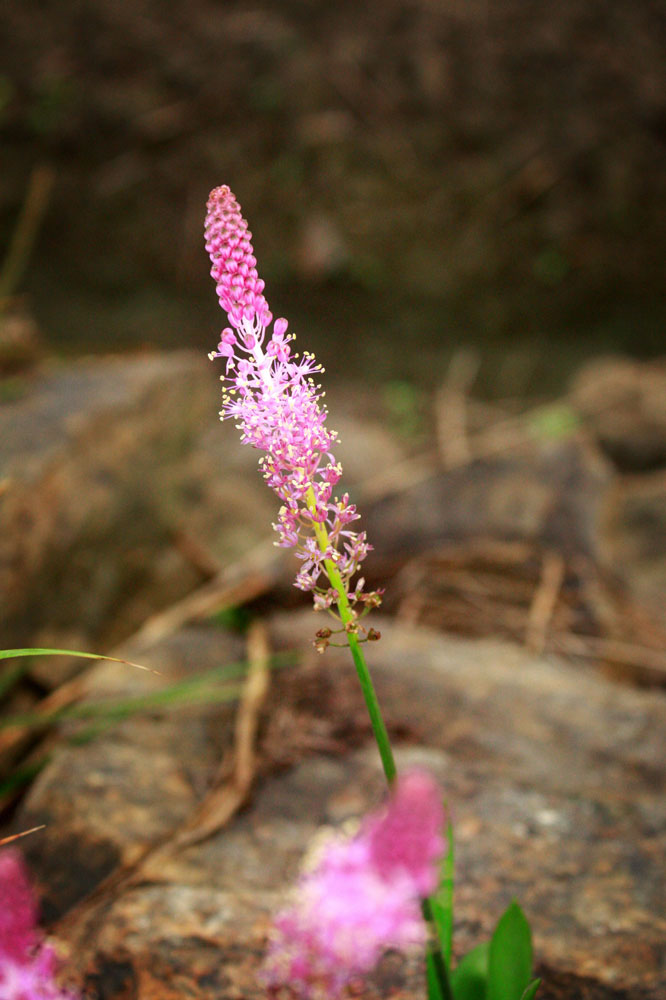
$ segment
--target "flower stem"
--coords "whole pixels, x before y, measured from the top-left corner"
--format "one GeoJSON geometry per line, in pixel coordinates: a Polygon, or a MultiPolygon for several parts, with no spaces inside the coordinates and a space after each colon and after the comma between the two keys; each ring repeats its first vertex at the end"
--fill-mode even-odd
{"type": "Polygon", "coordinates": [[[440,946],[436,923],[430,898],[424,898],[422,902],[422,914],[428,928],[429,936],[427,947],[427,954],[432,964],[433,972],[438,984],[441,1000],[453,1000],[453,994],[450,982],[447,964],[443,951],[440,946]]]}
{"type": "MultiPolygon", "coordinates": [[[[387,782],[391,787],[396,777],[396,766],[389,738],[369,670],[356,633],[350,628],[346,628],[347,641],[353,658],[387,782]]],[[[432,964],[433,972],[438,983],[441,1000],[453,1000],[446,963],[438,941],[434,916],[430,899],[423,899],[422,904],[423,917],[429,929],[428,953],[432,964]]],[[[324,564],[328,578],[337,595],[337,606],[343,626],[353,626],[355,621],[343,580],[332,559],[324,558],[324,564]]],[[[324,554],[329,546],[329,536],[324,524],[313,521],[314,533],[320,549],[324,554]]],[[[313,514],[316,508],[316,499],[311,486],[306,495],[307,504],[313,514]]]]}
{"type": "MultiPolygon", "coordinates": [[[[354,662],[386,778],[390,786],[396,777],[396,767],[390,742],[370,673],[357,636],[354,631],[347,628],[346,634],[348,643],[354,662]]],[[[350,607],[344,583],[332,559],[325,559],[324,563],[329,580],[337,595],[337,605],[341,621],[345,627],[354,626],[354,616],[350,607]]],[[[329,545],[329,537],[325,525],[313,521],[315,536],[321,551],[325,553],[329,545]]],[[[313,489],[309,487],[306,497],[309,508],[313,513],[317,505],[313,489]]]]}

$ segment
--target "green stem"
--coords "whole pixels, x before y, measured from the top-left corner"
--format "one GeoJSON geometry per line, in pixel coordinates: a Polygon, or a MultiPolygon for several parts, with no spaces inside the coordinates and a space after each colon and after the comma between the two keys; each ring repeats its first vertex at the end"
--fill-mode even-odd
{"type": "Polygon", "coordinates": [[[443,1000],[454,1000],[446,962],[443,952],[438,943],[437,927],[430,898],[424,898],[421,905],[423,916],[429,930],[429,938],[427,946],[427,951],[432,961],[433,967],[440,989],[443,1000]]]}
{"type": "MultiPolygon", "coordinates": [[[[389,786],[393,784],[397,771],[388,733],[383,719],[374,687],[357,635],[351,628],[355,623],[355,617],[351,608],[343,580],[334,562],[329,559],[324,559],[327,576],[337,595],[337,605],[341,620],[346,629],[347,639],[359,680],[386,778],[389,786]]],[[[440,989],[442,1000],[453,1000],[446,964],[442,951],[437,945],[436,926],[430,900],[425,898],[422,903],[422,912],[430,933],[428,951],[440,989]]],[[[329,538],[326,526],[313,520],[314,533],[321,551],[325,554],[329,545],[329,538]]],[[[308,507],[314,513],[317,501],[311,486],[306,495],[308,507]]]]}
{"type": "MultiPolygon", "coordinates": [[[[355,624],[354,616],[350,607],[344,583],[333,561],[325,558],[324,563],[330,583],[338,595],[337,605],[341,620],[346,629],[347,640],[356,669],[386,778],[389,785],[393,783],[397,772],[389,737],[381,712],[371,676],[364,657],[357,635],[348,629],[355,624]]],[[[315,536],[322,552],[326,552],[329,544],[328,533],[324,524],[313,522],[315,536]]],[[[310,487],[307,494],[307,500],[310,510],[314,512],[316,501],[313,489],[310,487]]]]}

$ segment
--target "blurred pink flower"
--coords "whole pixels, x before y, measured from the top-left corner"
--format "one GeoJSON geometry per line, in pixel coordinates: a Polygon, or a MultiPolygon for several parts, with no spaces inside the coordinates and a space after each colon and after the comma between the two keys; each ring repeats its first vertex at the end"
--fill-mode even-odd
{"type": "Polygon", "coordinates": [[[0,1000],[75,1000],[74,994],[60,988],[55,979],[58,963],[55,951],[44,939],[37,926],[37,906],[20,852],[9,849],[0,852],[0,1000]]]}
{"type": "Polygon", "coordinates": [[[262,977],[265,983],[274,990],[284,987],[294,995],[305,997],[335,997],[352,980],[369,973],[386,949],[408,950],[425,944],[426,928],[421,915],[420,899],[435,888],[438,880],[438,862],[445,850],[442,832],[444,813],[440,790],[432,777],[425,772],[413,770],[398,778],[389,802],[383,810],[367,818],[354,838],[331,832],[317,847],[306,864],[290,905],[275,917],[262,977]]]}
{"type": "Polygon", "coordinates": [[[17,850],[5,849],[0,852],[0,955],[20,960],[37,945],[39,938],[37,930],[37,908],[21,855],[17,850]]]}
{"type": "Polygon", "coordinates": [[[438,861],[444,853],[445,845],[443,837],[444,813],[441,796],[433,779],[427,772],[415,769],[405,773],[396,783],[390,802],[384,813],[368,819],[364,833],[369,841],[373,865],[384,879],[389,880],[402,872],[409,877],[421,897],[429,895],[436,889],[438,881],[438,861]]]}

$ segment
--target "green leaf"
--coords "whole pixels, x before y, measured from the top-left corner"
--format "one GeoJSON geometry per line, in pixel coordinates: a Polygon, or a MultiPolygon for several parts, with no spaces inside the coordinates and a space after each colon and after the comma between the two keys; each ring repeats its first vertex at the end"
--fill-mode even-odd
{"type": "Polygon", "coordinates": [[[440,986],[439,980],[436,971],[432,954],[429,949],[426,955],[426,972],[427,980],[428,1000],[446,1000],[443,992],[440,986]]]}
{"type": "Polygon", "coordinates": [[[568,436],[578,429],[580,425],[580,419],[576,411],[566,404],[555,403],[534,410],[527,416],[527,425],[532,434],[540,439],[550,439],[559,440],[568,436]]]}
{"type": "Polygon", "coordinates": [[[434,942],[428,945],[426,953],[426,966],[429,995],[431,990],[434,1000],[454,1000],[450,982],[448,967],[440,951],[434,942]]]}
{"type": "Polygon", "coordinates": [[[488,970],[489,942],[484,942],[463,956],[451,976],[452,989],[455,1000],[486,1000],[488,970]]]}
{"type": "Polygon", "coordinates": [[[532,956],[531,933],[526,917],[517,902],[513,901],[499,920],[490,943],[488,967],[488,1000],[520,1000],[531,980],[532,956]]]}
{"type": "Polygon", "coordinates": [[[448,847],[447,853],[442,860],[439,885],[435,893],[430,899],[432,916],[436,927],[441,949],[448,968],[450,968],[452,956],[453,922],[454,859],[453,829],[450,820],[447,825],[446,835],[448,847]]]}
{"type": "Polygon", "coordinates": [[[538,978],[531,981],[524,991],[520,999],[521,1000],[533,1000],[541,983],[541,979],[538,978]]]}

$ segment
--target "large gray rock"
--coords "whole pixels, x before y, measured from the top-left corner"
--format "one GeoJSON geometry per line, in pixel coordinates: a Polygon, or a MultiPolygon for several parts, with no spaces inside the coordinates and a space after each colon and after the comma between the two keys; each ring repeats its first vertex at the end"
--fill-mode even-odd
{"type": "Polygon", "coordinates": [[[173,535],[183,511],[176,506],[177,477],[215,395],[203,363],[193,354],[181,353],[129,359],[94,359],[55,367],[26,383],[23,397],[0,407],[0,463],[4,487],[0,500],[0,600],[3,610],[0,638],[1,645],[31,645],[76,632],[84,642],[117,637],[119,627],[129,628],[151,608],[172,601],[197,583],[201,576],[173,546],[173,535]]]}
{"type": "MultiPolygon", "coordinates": [[[[662,693],[625,689],[559,661],[533,657],[521,648],[491,640],[462,641],[385,622],[382,641],[370,649],[376,683],[401,764],[424,763],[439,776],[454,817],[457,849],[456,942],[460,952],[489,934],[500,912],[514,896],[521,901],[533,926],[543,1000],[658,1000],[666,989],[663,961],[666,829],[663,746],[666,735],[666,708],[662,693]]],[[[147,854],[139,876],[131,877],[138,855],[177,832],[203,793],[230,738],[230,710],[207,706],[125,722],[92,746],[60,749],[29,793],[14,824],[21,828],[45,821],[48,829],[25,842],[31,861],[46,890],[49,916],[64,915],[59,930],[73,945],[71,965],[103,998],[237,1000],[264,996],[256,981],[270,913],[281,903],[310,839],[321,824],[337,824],[361,814],[382,796],[383,782],[356,680],[344,651],[330,649],[322,659],[310,652],[300,666],[276,672],[264,715],[258,765],[259,782],[250,805],[227,828],[195,847],[147,854]],[[124,864],[125,879],[108,885],[84,921],[72,905],[124,864]]],[[[152,652],[148,662],[173,678],[238,656],[237,642],[218,630],[199,627],[174,637],[152,652]]],[[[419,964],[390,961],[382,966],[364,996],[423,997],[419,964]]],[[[166,680],[106,664],[93,669],[88,682],[90,697],[153,688],[166,680]]],[[[319,621],[310,614],[281,616],[271,624],[274,647],[305,648],[319,621]]]]}
{"type": "Polygon", "coordinates": [[[580,437],[565,441],[544,442],[518,454],[512,452],[496,457],[478,459],[468,464],[436,473],[377,502],[368,512],[365,525],[378,553],[377,559],[406,558],[450,541],[469,541],[478,537],[535,542],[568,555],[575,553],[595,557],[599,543],[599,515],[612,475],[606,463],[580,437]]]}

